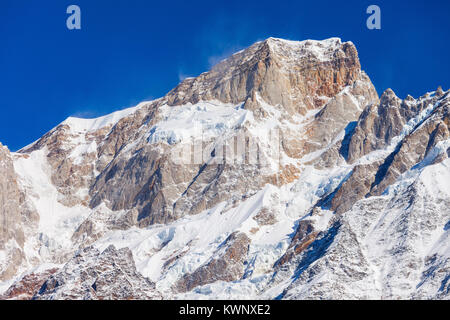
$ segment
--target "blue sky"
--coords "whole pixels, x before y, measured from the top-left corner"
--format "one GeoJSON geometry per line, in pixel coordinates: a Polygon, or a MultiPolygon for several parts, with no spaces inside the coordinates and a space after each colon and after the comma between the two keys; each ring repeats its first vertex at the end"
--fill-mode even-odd
{"type": "Polygon", "coordinates": [[[15,151],[35,140],[69,116],[94,117],[137,104],[138,102],[162,96],[179,83],[183,77],[197,75],[207,70],[216,62],[232,53],[270,36],[296,40],[337,37],[354,42],[359,52],[362,68],[368,73],[379,93],[390,87],[402,98],[408,93],[416,97],[441,85],[445,89],[449,88],[450,61],[449,57],[450,47],[450,0],[409,1],[302,1],[266,0],[252,1],[211,1],[77,0],[31,1],[1,0],[0,5],[0,141],[15,151]],[[66,8],[72,4],[79,5],[82,13],[82,30],[71,31],[66,28],[66,8]],[[366,9],[371,3],[381,7],[382,30],[368,30],[366,26],[366,9]]]}

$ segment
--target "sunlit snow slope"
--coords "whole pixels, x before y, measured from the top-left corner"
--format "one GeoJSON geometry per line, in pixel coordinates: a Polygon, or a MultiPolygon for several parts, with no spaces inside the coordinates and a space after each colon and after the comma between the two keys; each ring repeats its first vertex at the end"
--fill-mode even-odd
{"type": "Polygon", "coordinates": [[[336,38],[319,41],[308,40],[300,42],[269,38],[233,55],[199,77],[186,79],[164,97],[96,119],[69,118],[37,141],[13,154],[0,144],[0,204],[3,208],[0,216],[0,288],[3,299],[450,299],[450,149],[449,118],[450,92],[439,89],[416,99],[410,96],[400,100],[390,88],[379,98],[368,77],[361,69],[355,45],[336,38]]]}

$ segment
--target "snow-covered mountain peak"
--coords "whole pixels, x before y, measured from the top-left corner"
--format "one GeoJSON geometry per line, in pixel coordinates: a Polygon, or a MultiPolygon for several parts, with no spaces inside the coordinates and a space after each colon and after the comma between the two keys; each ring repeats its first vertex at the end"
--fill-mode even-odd
{"type": "Polygon", "coordinates": [[[96,131],[107,126],[111,126],[115,124],[123,118],[128,116],[136,111],[143,106],[150,102],[142,102],[137,106],[117,111],[107,115],[96,118],[69,117],[60,124],[63,125],[68,125],[73,132],[91,132],[96,131]]]}
{"type": "Polygon", "coordinates": [[[286,63],[292,62],[291,63],[304,57],[311,59],[314,58],[322,62],[333,60],[340,50],[344,55],[343,48],[345,46],[353,46],[353,42],[348,42],[342,43],[341,38],[331,38],[323,40],[311,40],[295,41],[276,38],[269,38],[263,42],[268,44],[272,54],[282,56],[287,60],[283,61],[286,63]]]}
{"type": "Polygon", "coordinates": [[[448,297],[448,221],[450,217],[447,184],[439,179],[448,177],[449,139],[449,91],[438,90],[418,98],[399,99],[392,90],[386,90],[380,100],[368,76],[361,69],[355,45],[337,39],[295,41],[269,38],[231,56],[198,77],[186,79],[162,98],[94,119],[68,118],[33,144],[13,154],[0,145],[0,221],[7,222],[0,230],[0,291],[6,291],[4,298],[216,298],[443,298],[448,297]],[[108,275],[98,275],[98,268],[108,270],[108,275]]]}
{"type": "Polygon", "coordinates": [[[319,41],[310,40],[302,41],[292,41],[270,38],[264,41],[258,42],[220,62],[209,71],[202,74],[195,78],[186,79],[170,92],[163,100],[169,105],[181,105],[203,101],[217,100],[223,103],[230,103],[234,105],[245,103],[245,108],[253,109],[257,108],[256,93],[265,102],[286,112],[291,116],[295,114],[305,115],[308,111],[322,107],[331,98],[340,92],[347,86],[353,85],[355,81],[360,80],[370,83],[369,79],[361,70],[357,51],[354,45],[349,42],[342,43],[340,39],[335,38],[319,41]]]}

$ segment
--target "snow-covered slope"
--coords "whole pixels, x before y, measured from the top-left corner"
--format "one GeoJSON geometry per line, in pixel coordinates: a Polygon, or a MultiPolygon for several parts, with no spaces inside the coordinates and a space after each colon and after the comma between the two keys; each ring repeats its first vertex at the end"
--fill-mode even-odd
{"type": "Polygon", "coordinates": [[[34,143],[13,154],[2,147],[1,162],[11,173],[5,179],[17,182],[12,192],[3,184],[0,192],[16,199],[0,215],[9,218],[6,232],[0,234],[0,271],[0,292],[4,292],[3,298],[70,299],[343,299],[449,299],[449,263],[450,179],[449,160],[449,93],[439,89],[416,99],[409,96],[402,101],[389,89],[379,99],[368,77],[361,69],[354,44],[335,38],[319,41],[308,40],[300,42],[269,38],[233,55],[199,77],[187,79],[164,97],[96,119],[69,118],[34,143]],[[7,261],[15,256],[14,269],[7,261]],[[19,220],[14,229],[11,222],[19,220]]]}

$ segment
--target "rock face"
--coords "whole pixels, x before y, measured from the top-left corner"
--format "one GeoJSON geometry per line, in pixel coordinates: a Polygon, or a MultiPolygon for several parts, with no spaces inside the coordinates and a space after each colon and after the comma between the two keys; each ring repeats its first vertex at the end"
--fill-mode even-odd
{"type": "MultiPolygon", "coordinates": [[[[292,116],[303,115],[308,111],[326,105],[305,130],[305,136],[300,137],[288,128],[279,127],[282,140],[277,142],[288,157],[298,158],[328,144],[337,132],[341,131],[349,121],[356,120],[364,104],[379,99],[369,79],[361,70],[356,50],[352,43],[341,43],[339,39],[330,39],[323,42],[309,41],[299,43],[270,38],[234,55],[208,72],[194,79],[187,79],[156,104],[169,105],[195,104],[202,101],[215,100],[240,106],[258,116],[270,118],[266,104],[276,106],[275,112],[279,113],[277,121],[282,120],[292,122],[292,116]],[[334,130],[326,133],[320,128],[327,125],[334,130]],[[348,87],[347,91],[337,94],[348,87]],[[339,118],[331,116],[338,114],[339,118]]],[[[133,146],[133,156],[119,153],[106,169],[99,176],[90,191],[92,197],[91,206],[95,207],[103,201],[115,210],[139,208],[138,224],[142,226],[157,223],[167,223],[187,214],[196,214],[225,200],[238,201],[242,194],[253,194],[268,182],[278,184],[292,181],[298,171],[282,167],[278,170],[263,170],[261,162],[254,166],[242,166],[226,163],[222,165],[211,164],[214,157],[206,153],[201,163],[195,166],[187,164],[178,167],[169,155],[171,149],[164,145],[149,145],[144,139],[153,138],[144,134],[139,143],[133,146]],[[246,179],[242,184],[230,183],[236,179],[246,179]]],[[[244,122],[237,125],[233,134],[248,133],[252,139],[257,139],[244,122]]],[[[215,149],[214,145],[219,141],[215,139],[202,141],[212,153],[215,149]]],[[[233,136],[229,136],[226,143],[230,143],[233,136]]],[[[146,125],[150,132],[154,127],[146,125]]]]}
{"type": "Polygon", "coordinates": [[[449,188],[441,189],[442,183],[441,178],[448,178],[448,158],[445,162],[425,169],[406,184],[402,181],[394,185],[390,192],[385,197],[372,197],[357,202],[351,210],[332,220],[330,229],[320,234],[312,244],[297,257],[295,279],[283,292],[282,297],[286,299],[336,299],[339,293],[339,299],[449,299],[448,278],[450,267],[450,260],[444,248],[449,245],[444,243],[449,235],[445,222],[449,217],[449,188]],[[434,232],[440,232],[442,238],[434,238],[434,232]],[[422,250],[430,250],[426,257],[422,255],[422,250]]]}
{"type": "MultiPolygon", "coordinates": [[[[237,135],[246,135],[255,142],[258,149],[268,148],[245,119],[250,115],[260,120],[260,128],[267,121],[283,122],[275,129],[282,139],[276,142],[287,157],[298,159],[331,143],[336,134],[343,130],[349,121],[355,121],[365,104],[379,100],[369,78],[361,70],[356,49],[352,43],[333,38],[327,40],[298,42],[269,38],[231,57],[195,79],[187,79],[164,97],[153,102],[143,103],[138,108],[89,122],[70,118],[32,145],[20,151],[25,154],[45,149],[47,160],[52,169],[51,180],[60,193],[58,200],[61,204],[71,207],[80,204],[94,208],[103,203],[114,211],[137,209],[139,214],[133,224],[142,226],[173,221],[187,214],[196,214],[223,201],[238,202],[243,194],[250,195],[261,189],[267,182],[279,185],[291,182],[298,176],[299,170],[293,166],[280,163],[277,168],[267,168],[267,162],[279,162],[280,155],[260,154],[256,165],[216,164],[218,158],[213,156],[218,143],[232,144],[237,135]],[[232,132],[222,132],[224,141],[220,142],[217,135],[202,141],[205,151],[200,163],[178,165],[172,155],[174,149],[169,140],[162,141],[152,135],[161,120],[170,118],[171,110],[163,106],[175,106],[200,103],[212,100],[244,108],[241,112],[243,119],[236,119],[232,132]],[[319,112],[306,124],[301,134],[292,129],[292,124],[298,126],[307,111],[319,112]],[[238,185],[232,182],[236,179],[246,179],[244,183],[238,185]],[[333,130],[321,130],[326,125],[333,130]]],[[[338,155],[332,155],[328,161],[333,163],[338,155]]],[[[204,125],[204,119],[199,119],[199,125],[204,125]]]]}
{"type": "Polygon", "coordinates": [[[32,208],[29,207],[25,200],[25,196],[22,190],[20,190],[13,164],[13,160],[8,149],[0,143],[0,251],[3,259],[0,260],[0,281],[9,279],[14,276],[24,262],[25,258],[24,252],[25,234],[24,224],[28,225],[28,228],[34,228],[38,218],[32,208]]]}
{"type": "Polygon", "coordinates": [[[399,99],[391,89],[387,89],[383,94],[378,105],[373,105],[365,110],[361,116],[355,129],[350,141],[348,151],[348,161],[352,163],[357,159],[375,150],[383,148],[391,143],[393,138],[400,135],[404,127],[412,118],[417,116],[431,104],[435,104],[443,96],[438,94],[431,97],[422,97],[417,100],[409,96],[403,100],[399,99]]]}
{"type": "Polygon", "coordinates": [[[449,138],[449,130],[450,116],[449,112],[450,102],[450,97],[447,95],[437,101],[432,113],[426,120],[421,123],[409,134],[405,138],[389,156],[377,171],[375,185],[372,186],[371,195],[379,195],[388,186],[394,182],[398,176],[416,164],[420,162],[431,153],[438,143],[445,141],[449,138]]]}
{"type": "Polygon", "coordinates": [[[169,105],[182,105],[188,103],[197,103],[201,101],[216,100],[226,103],[238,104],[244,102],[252,105],[254,94],[258,93],[264,101],[273,106],[280,105],[291,115],[297,113],[303,114],[307,111],[322,106],[327,99],[333,97],[345,87],[354,83],[360,74],[360,65],[356,48],[351,42],[341,43],[340,39],[334,38],[323,41],[315,41],[311,40],[300,42],[269,38],[235,54],[217,65],[210,71],[203,74],[196,78],[187,79],[168,94],[167,101],[169,105]]]}
{"type": "Polygon", "coordinates": [[[381,148],[392,147],[388,156],[382,160],[367,164],[359,164],[355,166],[350,176],[336,192],[330,202],[331,209],[339,214],[349,210],[356,201],[372,195],[379,195],[390,185],[395,182],[399,175],[410,169],[430,154],[435,146],[440,142],[445,141],[449,138],[448,120],[448,113],[450,97],[436,95],[432,97],[426,96],[417,100],[410,97],[406,99],[401,103],[391,90],[387,90],[383,95],[378,109],[384,109],[378,117],[374,118],[373,107],[369,106],[361,115],[349,144],[349,150],[350,160],[357,153],[361,151],[360,157],[381,148]],[[403,132],[404,138],[393,143],[393,139],[400,137],[403,132]],[[363,144],[361,141],[361,136],[365,136],[363,144]],[[388,100],[393,102],[392,106],[388,100]],[[361,150],[358,146],[363,146],[361,150]]]}
{"type": "Polygon", "coordinates": [[[161,299],[160,295],[155,289],[155,285],[147,279],[141,276],[136,270],[131,251],[127,248],[117,250],[111,245],[101,253],[95,248],[89,247],[78,253],[62,269],[48,278],[33,298],[34,299],[68,300],[73,299],[106,300],[120,299],[125,300],[161,299]]]}
{"type": "Polygon", "coordinates": [[[47,279],[53,274],[59,270],[57,268],[53,268],[42,272],[35,272],[26,275],[21,279],[13,284],[1,297],[0,295],[0,300],[28,300],[32,299],[36,292],[38,292],[47,279]]]}
{"type": "Polygon", "coordinates": [[[196,270],[191,274],[186,274],[180,279],[176,285],[176,289],[183,292],[190,291],[196,287],[211,283],[218,281],[223,281],[230,282],[240,279],[244,274],[244,264],[248,251],[250,240],[244,233],[235,232],[227,238],[225,242],[219,247],[217,252],[210,261],[196,270]]]}
{"type": "Polygon", "coordinates": [[[231,56],[198,77],[186,79],[164,97],[96,119],[69,118],[34,143],[13,154],[0,145],[0,291],[3,299],[217,299],[252,298],[319,299],[448,299],[449,259],[448,255],[449,219],[449,92],[439,88],[416,99],[410,96],[402,100],[389,88],[379,98],[367,74],[362,71],[355,45],[336,38],[319,41],[308,40],[300,42],[269,38],[231,56]]]}

